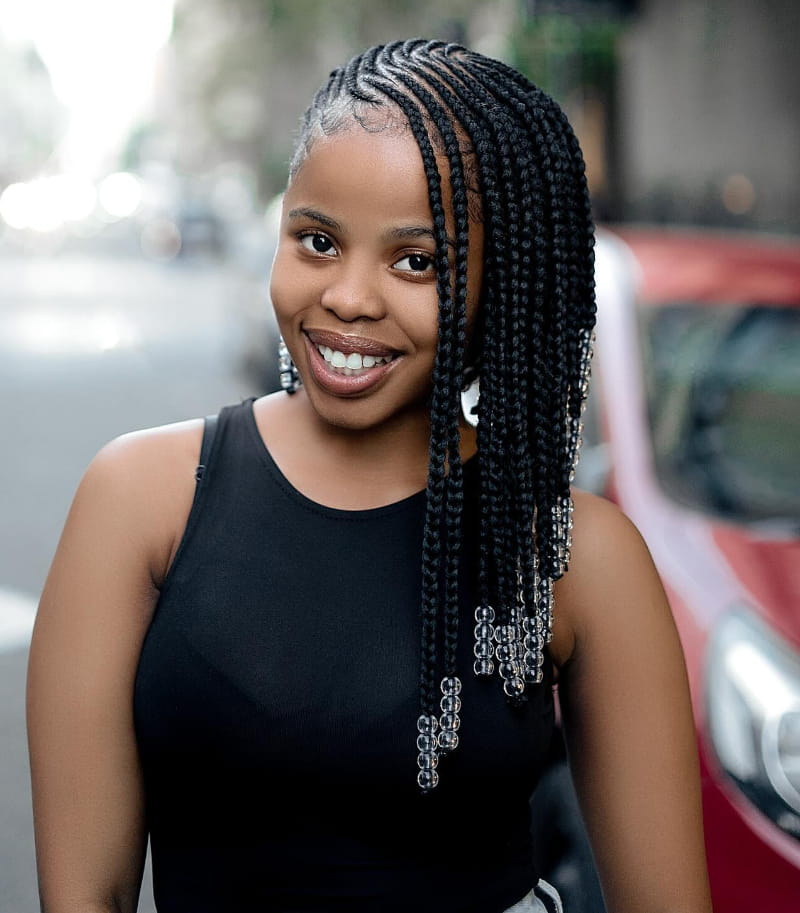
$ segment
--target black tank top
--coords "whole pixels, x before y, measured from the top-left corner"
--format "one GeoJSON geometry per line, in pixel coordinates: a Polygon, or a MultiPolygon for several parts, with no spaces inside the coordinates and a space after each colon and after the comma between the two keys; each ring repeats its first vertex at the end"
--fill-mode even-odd
{"type": "Polygon", "coordinates": [[[428,796],[417,791],[414,743],[418,705],[420,568],[425,492],[377,509],[348,511],[319,506],[292,487],[264,448],[249,401],[222,410],[208,465],[198,486],[183,540],[167,578],[143,646],[135,683],[135,724],[144,776],[156,902],[159,913],[222,913],[403,911],[407,913],[499,913],[524,895],[537,881],[530,835],[529,800],[544,761],[553,727],[552,668],[520,709],[508,705],[497,680],[476,679],[471,672],[477,561],[477,460],[466,463],[466,544],[462,563],[460,660],[463,678],[461,745],[440,763],[441,784],[428,796]]]}

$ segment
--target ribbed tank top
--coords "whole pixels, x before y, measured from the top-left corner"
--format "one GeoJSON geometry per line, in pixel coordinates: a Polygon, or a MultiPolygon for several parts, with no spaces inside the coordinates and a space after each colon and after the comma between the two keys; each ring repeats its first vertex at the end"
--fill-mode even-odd
{"type": "Polygon", "coordinates": [[[461,746],[440,762],[440,785],[426,796],[417,790],[415,750],[420,642],[421,543],[426,499],[424,491],[381,508],[347,511],[319,505],[293,488],[272,459],[259,433],[250,400],[221,411],[213,447],[197,489],[183,539],[164,585],[141,652],[134,693],[135,726],[144,775],[156,904],[160,913],[399,911],[419,913],[500,913],[530,890],[537,881],[530,832],[529,799],[541,771],[553,728],[552,667],[519,709],[508,705],[497,680],[476,679],[472,673],[473,616],[476,600],[478,504],[476,459],[465,463],[465,544],[461,576],[460,667],[463,680],[461,746]]]}

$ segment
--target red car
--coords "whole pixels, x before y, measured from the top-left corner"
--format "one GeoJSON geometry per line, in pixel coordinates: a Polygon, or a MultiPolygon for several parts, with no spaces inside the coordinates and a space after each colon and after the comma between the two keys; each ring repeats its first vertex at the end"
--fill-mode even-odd
{"type": "Polygon", "coordinates": [[[637,227],[601,231],[597,251],[598,331],[580,483],[614,499],[642,531],[664,582],[683,643],[690,678],[701,761],[707,850],[715,913],[797,913],[800,909],[800,239],[779,239],[637,227]]]}

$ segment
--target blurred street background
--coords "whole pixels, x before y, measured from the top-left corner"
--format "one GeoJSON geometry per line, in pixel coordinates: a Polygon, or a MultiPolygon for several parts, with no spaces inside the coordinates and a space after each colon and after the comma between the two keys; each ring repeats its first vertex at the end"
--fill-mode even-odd
{"type": "MultiPolygon", "coordinates": [[[[126,431],[216,412],[222,405],[275,388],[274,336],[266,285],[272,253],[277,197],[283,186],[298,116],[330,69],[369,44],[419,35],[455,40],[516,65],[562,103],[582,142],[598,222],[744,230],[791,241],[800,233],[800,85],[797,73],[800,14],[796,0],[552,0],[405,0],[70,0],[0,0],[0,634],[0,913],[33,913],[38,910],[24,724],[24,675],[35,606],[76,485],[93,454],[108,440],[126,431]]],[[[154,910],[147,880],[140,910],[154,910]]]]}

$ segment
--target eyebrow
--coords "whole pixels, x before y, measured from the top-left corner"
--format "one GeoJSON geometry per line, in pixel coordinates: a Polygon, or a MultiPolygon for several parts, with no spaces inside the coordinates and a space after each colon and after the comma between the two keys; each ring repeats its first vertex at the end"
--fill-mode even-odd
{"type": "Polygon", "coordinates": [[[312,208],[304,207],[293,209],[288,213],[289,218],[309,218],[335,231],[341,231],[342,227],[338,222],[321,212],[312,208]]]}
{"type": "Polygon", "coordinates": [[[434,234],[432,228],[425,226],[404,226],[391,229],[387,233],[387,238],[399,240],[410,238],[417,238],[424,237],[434,239],[434,234]]]}
{"type": "MultiPolygon", "coordinates": [[[[405,226],[392,229],[387,233],[387,237],[396,240],[400,240],[412,238],[428,238],[435,241],[435,236],[432,228],[425,226],[405,226]]],[[[446,241],[449,247],[455,248],[455,241],[447,236],[446,241]]]]}

